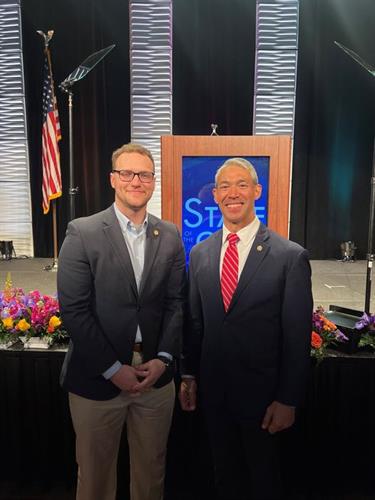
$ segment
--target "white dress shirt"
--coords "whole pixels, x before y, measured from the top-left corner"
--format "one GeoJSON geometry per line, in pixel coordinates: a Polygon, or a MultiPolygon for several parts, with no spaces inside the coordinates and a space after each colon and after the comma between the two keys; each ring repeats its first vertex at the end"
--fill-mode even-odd
{"type": "MultiPolygon", "coordinates": [[[[136,225],[131,221],[117,208],[116,203],[114,203],[114,210],[120,225],[123,236],[128,249],[137,286],[138,292],[139,289],[144,267],[145,246],[146,240],[146,233],[148,221],[147,214],[142,224],[136,225]]],[[[135,340],[136,344],[142,342],[142,337],[139,325],[138,326],[135,340]]]]}
{"type": "MultiPolygon", "coordinates": [[[[239,279],[253,244],[260,225],[259,219],[256,216],[253,221],[249,224],[240,230],[236,233],[239,238],[237,245],[239,258],[238,281],[239,279]]],[[[221,276],[223,260],[225,252],[228,246],[227,236],[231,233],[224,224],[223,226],[222,243],[220,259],[220,276],[221,276]]]]}

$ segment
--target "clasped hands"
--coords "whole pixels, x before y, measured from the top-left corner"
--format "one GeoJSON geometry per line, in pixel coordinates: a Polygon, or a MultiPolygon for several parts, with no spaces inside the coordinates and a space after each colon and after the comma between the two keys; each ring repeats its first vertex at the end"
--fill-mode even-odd
{"type": "Polygon", "coordinates": [[[158,359],[154,359],[136,366],[124,365],[110,378],[113,384],[123,391],[125,391],[134,396],[138,395],[152,387],[164,372],[166,368],[164,363],[158,359]]]}

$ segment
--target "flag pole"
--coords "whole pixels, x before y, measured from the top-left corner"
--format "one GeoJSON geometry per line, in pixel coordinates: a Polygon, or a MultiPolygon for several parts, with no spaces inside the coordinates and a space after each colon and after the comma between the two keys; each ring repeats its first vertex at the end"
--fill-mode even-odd
{"type": "MultiPolygon", "coordinates": [[[[48,204],[52,204],[53,240],[53,261],[51,265],[48,265],[43,268],[46,271],[52,271],[56,272],[58,268],[58,253],[57,230],[57,219],[56,200],[56,196],[53,195],[49,197],[48,204]]],[[[53,89],[54,88],[53,81],[52,72],[51,55],[49,49],[49,43],[53,36],[54,32],[53,30],[49,30],[46,35],[43,31],[39,30],[36,32],[43,37],[45,46],[44,50],[47,61],[49,73],[51,80],[51,86],[53,95],[51,99],[55,100],[53,89]]],[[[44,213],[48,213],[48,206],[44,213]]],[[[60,194],[57,196],[61,196],[61,192],[60,194]]]]}
{"type": "Polygon", "coordinates": [[[58,252],[57,231],[57,219],[56,200],[51,200],[52,208],[53,231],[53,261],[51,265],[44,266],[44,270],[49,271],[57,271],[58,267],[58,252]]]}

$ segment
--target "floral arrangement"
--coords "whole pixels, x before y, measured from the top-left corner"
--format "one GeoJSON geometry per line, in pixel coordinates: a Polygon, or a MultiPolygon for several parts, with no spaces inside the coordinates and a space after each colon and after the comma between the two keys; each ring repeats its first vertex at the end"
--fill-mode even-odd
{"type": "Polygon", "coordinates": [[[375,315],[364,313],[360,320],[355,324],[355,328],[360,331],[361,335],[358,345],[360,347],[364,347],[372,349],[370,350],[375,350],[375,315]]]}
{"type": "Polygon", "coordinates": [[[58,301],[56,297],[41,294],[40,292],[35,290],[25,294],[22,289],[13,287],[10,276],[8,275],[4,289],[0,294],[0,342],[4,344],[10,344],[22,336],[27,340],[33,337],[38,337],[43,338],[50,344],[58,340],[61,341],[67,337],[67,333],[63,326],[60,318],[58,301]]]}
{"type": "Polygon", "coordinates": [[[324,309],[320,306],[313,312],[312,323],[311,350],[311,355],[319,361],[321,361],[326,355],[326,351],[329,346],[340,342],[344,342],[349,339],[339,330],[335,324],[327,319],[324,314],[325,313],[324,309]]]}

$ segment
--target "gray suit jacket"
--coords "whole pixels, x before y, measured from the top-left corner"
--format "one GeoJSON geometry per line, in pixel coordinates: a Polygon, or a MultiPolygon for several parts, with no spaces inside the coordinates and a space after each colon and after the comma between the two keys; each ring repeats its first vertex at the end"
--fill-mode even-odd
{"type": "Polygon", "coordinates": [[[202,403],[213,417],[223,411],[228,411],[239,419],[262,418],[268,405],[275,400],[294,406],[300,402],[305,388],[310,365],[310,348],[312,312],[311,272],[307,252],[299,245],[281,237],[261,224],[243,270],[229,310],[225,312],[221,295],[219,266],[222,241],[221,230],[193,248],[190,254],[189,277],[189,325],[186,336],[184,365],[182,371],[200,376],[199,384],[202,392],[202,403]]]}
{"type": "MultiPolygon", "coordinates": [[[[109,399],[119,394],[119,389],[101,375],[117,360],[124,364],[131,364],[132,351],[138,324],[142,334],[144,361],[152,360],[161,350],[179,358],[185,294],[185,255],[181,239],[176,226],[149,215],[147,228],[144,267],[140,288],[138,292],[129,253],[112,205],[107,209],[92,216],[75,220],[70,223],[60,253],[57,279],[59,300],[63,322],[71,337],[71,341],[61,374],[61,382],[64,388],[83,397],[99,400],[109,399]]],[[[154,386],[159,387],[170,381],[174,370],[167,370],[154,386]]]]}

